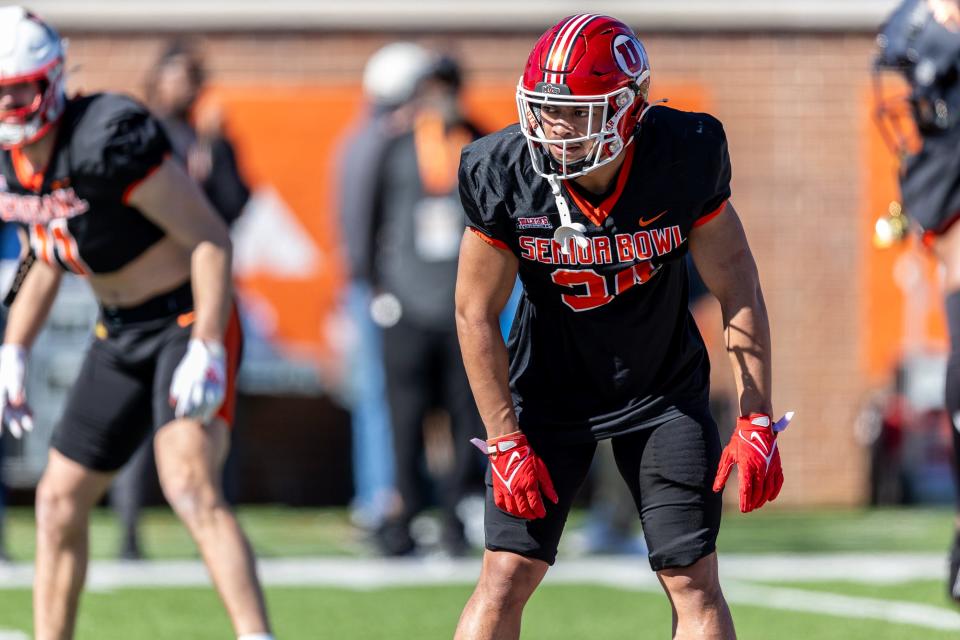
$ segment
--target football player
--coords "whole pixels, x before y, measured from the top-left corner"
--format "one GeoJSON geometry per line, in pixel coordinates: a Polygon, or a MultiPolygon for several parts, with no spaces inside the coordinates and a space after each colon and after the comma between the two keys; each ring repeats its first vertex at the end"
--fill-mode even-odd
{"type": "Polygon", "coordinates": [[[154,437],[158,470],[166,498],[195,539],[238,635],[247,640],[271,638],[267,617],[250,547],[224,500],[220,484],[221,467],[228,449],[241,344],[240,326],[229,283],[231,247],[228,232],[195,183],[170,155],[170,144],[158,122],[138,103],[119,95],[105,93],[67,99],[64,89],[64,53],[61,38],[51,26],[18,6],[0,8],[0,170],[0,216],[25,226],[31,247],[10,311],[0,357],[0,409],[3,427],[17,437],[33,426],[24,386],[28,354],[52,304],[64,271],[86,277],[101,307],[93,339],[52,440],[48,463],[36,493],[37,545],[34,596],[35,637],[39,640],[71,638],[88,555],[88,516],[118,470],[146,437],[154,437]]]}
{"type": "Polygon", "coordinates": [[[739,218],[729,200],[731,167],[723,127],[714,117],[649,104],[650,67],[644,47],[630,28],[612,17],[584,13],[563,19],[538,39],[516,90],[520,123],[472,143],[461,155],[460,191],[469,226],[462,241],[457,291],[457,322],[468,376],[490,439],[478,442],[489,456],[484,558],[480,580],[460,619],[456,638],[518,638],[523,606],[556,558],[558,541],[572,501],[587,472],[599,439],[611,438],[619,471],[632,492],[649,549],[649,560],[673,607],[674,638],[734,638],[734,626],[719,584],[715,545],[721,517],[721,490],[734,464],[739,464],[741,511],[755,510],[778,496],[783,480],[775,426],[772,420],[769,328],[757,270],[739,218]],[[684,256],[689,251],[705,282],[722,304],[727,344],[737,383],[741,417],[725,450],[707,407],[709,368],[705,347],[687,308],[688,288],[684,256]],[[507,347],[495,322],[518,273],[525,288],[507,347]]]}
{"type": "MultiPolygon", "coordinates": [[[[892,125],[881,130],[894,145],[901,160],[900,181],[903,211],[896,209],[895,226],[906,231],[908,220],[944,266],[945,305],[951,346],[947,364],[945,402],[953,427],[954,463],[960,488],[960,225],[956,224],[960,217],[960,2],[956,0],[906,0],[894,12],[882,28],[878,40],[880,50],[876,62],[877,72],[892,71],[901,75],[910,88],[909,108],[921,146],[913,150],[894,119],[883,118],[879,122],[892,125]]],[[[958,489],[956,531],[950,555],[948,590],[953,599],[960,602],[960,493],[958,489]]]]}

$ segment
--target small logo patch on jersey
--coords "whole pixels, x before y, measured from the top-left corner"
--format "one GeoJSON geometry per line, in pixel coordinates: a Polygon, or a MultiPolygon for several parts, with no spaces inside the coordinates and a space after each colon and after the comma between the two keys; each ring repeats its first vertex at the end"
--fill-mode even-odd
{"type": "Polygon", "coordinates": [[[548,216],[538,216],[536,217],[522,217],[518,218],[517,225],[518,230],[536,228],[551,229],[553,227],[549,220],[548,216]]]}
{"type": "Polygon", "coordinates": [[[663,216],[668,212],[668,209],[665,209],[658,214],[648,219],[642,218],[644,217],[639,218],[638,222],[641,227],[645,227],[648,226],[663,216]]]}

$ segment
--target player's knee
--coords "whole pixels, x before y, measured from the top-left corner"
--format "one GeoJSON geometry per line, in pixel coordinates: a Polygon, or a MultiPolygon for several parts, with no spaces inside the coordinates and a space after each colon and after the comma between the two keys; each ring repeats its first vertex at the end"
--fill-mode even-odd
{"type": "Polygon", "coordinates": [[[489,605],[497,609],[504,611],[523,607],[532,594],[542,577],[542,570],[529,559],[515,554],[495,554],[487,559],[484,566],[479,587],[489,605]]]}
{"type": "Polygon", "coordinates": [[[161,479],[161,484],[164,495],[171,507],[181,520],[190,528],[201,527],[210,522],[216,509],[220,506],[222,502],[218,491],[202,474],[192,472],[189,468],[182,468],[175,472],[167,473],[161,479]]]}
{"type": "Polygon", "coordinates": [[[709,607],[719,604],[723,599],[718,575],[714,564],[705,558],[692,565],[684,568],[663,570],[659,573],[673,601],[678,605],[701,607],[709,607]]]}
{"type": "Polygon", "coordinates": [[[38,534],[48,538],[61,539],[68,538],[80,533],[85,525],[85,514],[82,508],[67,491],[48,480],[41,480],[36,491],[36,519],[38,534]]]}

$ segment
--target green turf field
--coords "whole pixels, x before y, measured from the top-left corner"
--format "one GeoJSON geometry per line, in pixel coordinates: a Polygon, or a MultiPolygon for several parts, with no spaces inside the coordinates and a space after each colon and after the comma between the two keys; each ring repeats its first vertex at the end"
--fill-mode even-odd
{"type": "MultiPolygon", "coordinates": [[[[718,544],[721,552],[744,553],[809,552],[945,551],[951,539],[952,513],[947,508],[790,511],[766,509],[746,515],[729,510],[725,512],[718,544]]],[[[368,553],[357,531],[351,526],[344,509],[295,509],[280,507],[243,507],[239,511],[242,522],[258,554],[263,557],[316,556],[356,556],[368,553]]],[[[189,535],[166,507],[145,510],[143,532],[145,550],[150,557],[157,559],[194,558],[196,554],[189,535]]],[[[14,559],[26,561],[34,557],[33,509],[19,507],[8,510],[7,532],[8,550],[14,559]]],[[[108,509],[96,509],[91,519],[91,554],[93,558],[111,558],[116,553],[119,531],[108,509]]],[[[582,513],[573,512],[566,531],[574,530],[582,518],[582,513]]]]}
{"type": "MultiPolygon", "coordinates": [[[[348,639],[450,639],[459,613],[471,590],[468,584],[356,590],[325,587],[268,587],[267,596],[279,639],[343,638],[348,639]]],[[[858,552],[945,552],[952,528],[952,513],[947,509],[795,512],[768,510],[746,516],[727,511],[720,541],[721,552],[740,554],[858,552]]],[[[102,640],[140,638],[182,640],[232,637],[227,619],[212,589],[182,586],[178,588],[123,588],[85,593],[82,603],[77,640],[102,640]]],[[[654,591],[575,584],[547,584],[532,598],[525,616],[523,639],[578,639],[669,638],[670,613],[664,596],[654,591]]],[[[261,558],[324,556],[344,558],[370,556],[359,534],[351,527],[343,510],[299,510],[271,507],[241,509],[241,518],[261,558]]],[[[741,598],[732,605],[740,639],[774,640],[838,639],[846,640],[957,639],[960,633],[867,618],[751,606],[741,598]]],[[[947,612],[960,612],[947,601],[941,580],[917,580],[892,584],[853,583],[844,581],[752,583],[752,588],[790,593],[794,590],[829,598],[847,596],[905,605],[917,604],[947,612]]],[[[154,560],[197,558],[191,541],[167,509],[152,509],[146,513],[144,533],[146,551],[154,560]]],[[[8,630],[31,632],[30,592],[26,588],[0,589],[0,639],[8,630]]],[[[8,544],[16,561],[29,562],[33,554],[32,511],[18,507],[9,513],[8,544]]],[[[99,509],[92,521],[92,555],[103,560],[114,557],[118,533],[109,512],[99,509]]],[[[574,514],[569,528],[576,528],[581,514],[574,514]]]]}
{"type": "MultiPolygon", "coordinates": [[[[470,591],[467,586],[352,591],[315,588],[269,588],[268,599],[279,638],[300,639],[328,638],[448,640],[452,635],[459,612],[470,591]]],[[[230,638],[230,628],[212,590],[186,587],[182,589],[126,589],[108,593],[89,593],[84,596],[77,640],[123,640],[143,638],[176,640],[230,638]]],[[[669,638],[670,616],[665,600],[659,595],[599,587],[545,586],[532,598],[525,615],[523,638],[527,640],[669,638]]],[[[941,632],[917,627],[734,605],[732,609],[741,640],[810,640],[902,640],[909,639],[940,640],[957,639],[957,631],[941,632]]],[[[4,593],[0,603],[0,627],[30,631],[30,594],[20,590],[4,593]]],[[[940,593],[940,584],[911,583],[886,594],[895,599],[916,590],[940,593]]],[[[816,587],[844,593],[843,584],[816,587]]]]}

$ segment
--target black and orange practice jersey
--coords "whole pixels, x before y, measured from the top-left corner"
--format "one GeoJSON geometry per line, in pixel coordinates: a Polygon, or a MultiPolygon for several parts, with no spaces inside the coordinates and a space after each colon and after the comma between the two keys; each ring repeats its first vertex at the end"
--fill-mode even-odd
{"type": "Polygon", "coordinates": [[[170,145],[161,127],[143,106],[124,96],[104,93],[69,100],[56,133],[56,141],[47,169],[42,173],[30,174],[18,149],[0,151],[0,218],[23,224],[29,232],[31,247],[37,258],[79,274],[116,272],[166,235],[163,231],[127,203],[128,195],[136,185],[160,165],[170,151],[170,145]]]}
{"type": "Polygon", "coordinates": [[[609,195],[592,197],[567,181],[561,183],[573,220],[586,226],[587,246],[564,253],[552,237],[561,220],[548,181],[534,172],[525,139],[517,124],[468,145],[461,156],[460,191],[468,226],[482,239],[517,256],[524,292],[508,343],[510,354],[510,386],[522,430],[549,430],[556,438],[572,441],[609,436],[657,425],[681,414],[705,409],[709,388],[709,364],[703,341],[687,308],[688,288],[684,257],[690,230],[722,212],[730,195],[730,164],[722,125],[709,115],[656,107],[648,112],[633,143],[623,151],[626,156],[609,195]]]}

